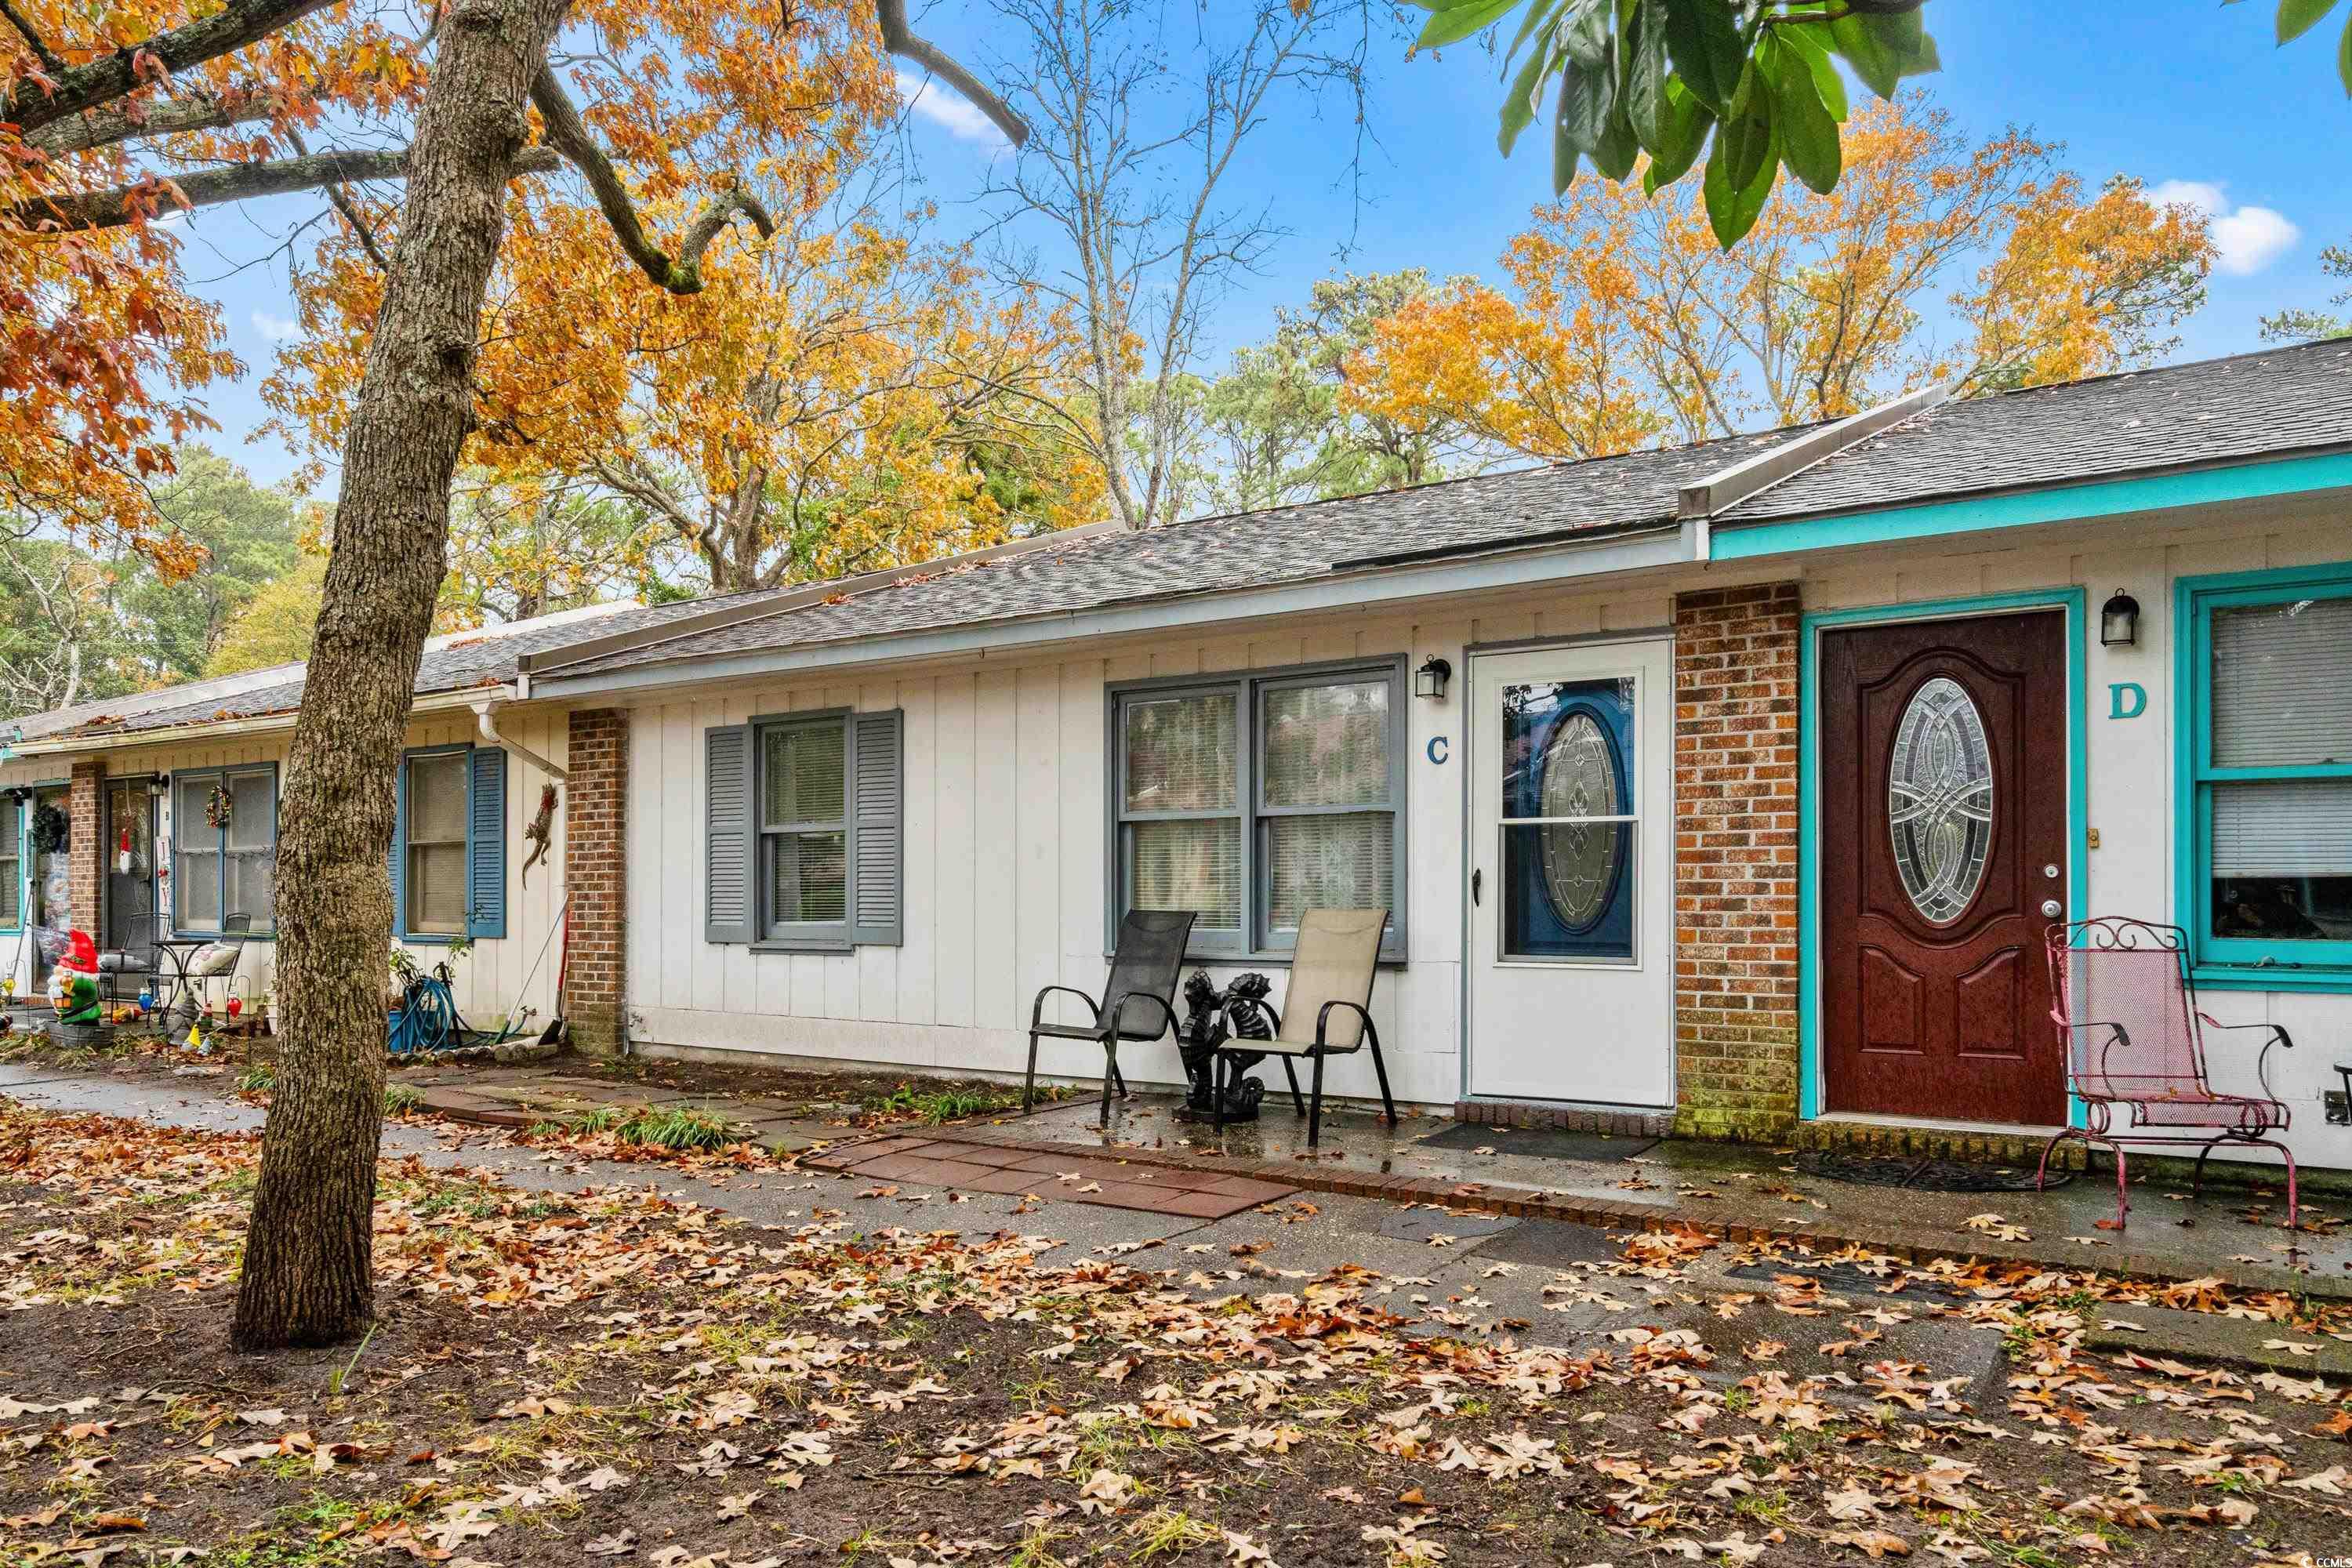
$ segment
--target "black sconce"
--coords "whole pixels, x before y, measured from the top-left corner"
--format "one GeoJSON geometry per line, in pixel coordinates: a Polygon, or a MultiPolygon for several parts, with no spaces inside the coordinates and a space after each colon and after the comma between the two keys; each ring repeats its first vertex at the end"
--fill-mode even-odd
{"type": "Polygon", "coordinates": [[[1443,700],[1452,674],[1452,666],[1445,658],[1433,656],[1416,669],[1414,679],[1415,697],[1443,700]]]}
{"type": "Polygon", "coordinates": [[[2140,605],[2135,598],[2120,589],[2101,607],[2101,640],[2105,647],[2130,647],[2136,645],[2140,605]]]}

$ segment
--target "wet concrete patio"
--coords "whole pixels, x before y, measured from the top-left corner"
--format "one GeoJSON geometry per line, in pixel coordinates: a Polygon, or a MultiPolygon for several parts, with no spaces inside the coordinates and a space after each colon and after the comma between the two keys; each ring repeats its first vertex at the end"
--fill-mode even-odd
{"type": "Polygon", "coordinates": [[[1114,1102],[1108,1128],[1097,1128],[1095,1100],[1059,1104],[999,1124],[995,1131],[1021,1141],[1223,1167],[1286,1168],[1298,1185],[1353,1188],[1351,1178],[1381,1177],[1457,1190],[1486,1207],[1530,1197],[1651,1211],[1658,1221],[1685,1217],[1707,1226],[1852,1238],[1874,1246],[1899,1237],[1917,1250],[2041,1259],[2070,1268],[2160,1273],[2174,1278],[2253,1273],[2352,1291],[2352,1232],[2342,1224],[2352,1200],[2305,1188],[2297,1234],[2286,1232],[2284,1185],[2211,1179],[2195,1202],[2188,1186],[2133,1165],[2127,1228],[2114,1231],[2117,1188],[2107,1161],[2045,1191],[1951,1192],[1864,1184],[1805,1173],[1793,1149],[1684,1140],[1578,1135],[1580,1158],[1521,1151],[1555,1142],[1549,1133],[1483,1126],[1465,1134],[1449,1116],[1406,1117],[1391,1131],[1376,1112],[1326,1106],[1319,1148],[1307,1148],[1306,1123],[1276,1088],[1257,1121],[1214,1128],[1176,1118],[1180,1096],[1142,1093],[1114,1102]]]}

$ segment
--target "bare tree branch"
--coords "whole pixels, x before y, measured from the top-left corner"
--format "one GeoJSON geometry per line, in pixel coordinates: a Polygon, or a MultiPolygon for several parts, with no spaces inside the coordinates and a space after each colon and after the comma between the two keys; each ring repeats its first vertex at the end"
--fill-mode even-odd
{"type": "Polygon", "coordinates": [[[886,51],[915,62],[952,87],[996,124],[1016,148],[1026,142],[1030,132],[1026,122],[961,63],[910,30],[907,20],[905,0],[876,0],[876,13],[886,51]]]}
{"type": "Polygon", "coordinates": [[[551,68],[543,65],[531,79],[530,97],[544,121],[547,142],[580,170],[624,250],[655,284],[679,296],[698,293],[703,286],[698,262],[710,242],[738,212],[749,217],[764,238],[774,234],[774,221],[757,201],[739,189],[728,191],[712,200],[689,226],[678,257],[673,259],[647,237],[625,185],[551,68]]]}
{"type": "Polygon", "coordinates": [[[0,105],[0,119],[15,122],[21,135],[30,136],[47,125],[125,97],[140,86],[250,45],[330,5],[332,0],[230,0],[221,10],[91,62],[57,73],[53,87],[25,80],[0,105]]]}
{"type": "Polygon", "coordinates": [[[149,108],[133,102],[92,109],[68,120],[58,121],[28,138],[32,144],[53,155],[82,152],[132,140],[213,129],[270,118],[274,107],[267,94],[239,92],[149,108]]]}
{"type": "MultiPolygon", "coordinates": [[[[365,252],[381,272],[390,273],[391,264],[372,227],[360,212],[345,184],[334,183],[326,187],[330,201],[351,226],[365,252]]],[[[289,127],[285,134],[299,153],[306,157],[311,154],[301,134],[289,127]]]]}
{"type": "MultiPolygon", "coordinates": [[[[338,151],[304,157],[223,166],[170,179],[154,178],[99,191],[39,196],[0,210],[0,223],[38,234],[109,228],[128,225],[152,212],[169,206],[194,208],[354,181],[404,178],[409,153],[404,150],[370,152],[338,151]]],[[[560,162],[551,150],[534,148],[517,153],[513,163],[517,174],[546,173],[560,162]]]]}

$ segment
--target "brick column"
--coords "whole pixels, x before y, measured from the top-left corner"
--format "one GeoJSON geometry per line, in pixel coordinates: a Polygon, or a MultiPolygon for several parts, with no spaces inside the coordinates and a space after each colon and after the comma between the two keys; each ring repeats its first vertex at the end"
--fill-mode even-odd
{"type": "Polygon", "coordinates": [[[620,1050],[625,1010],[625,832],[629,730],[626,710],[599,710],[570,713],[564,808],[564,877],[570,898],[569,958],[562,1005],[573,1044],[583,1051],[608,1056],[620,1050]]]}
{"type": "Polygon", "coordinates": [[[1680,595],[1675,605],[1675,1016],[1678,1131],[1687,1135],[1767,1139],[1783,1136],[1797,1120],[1799,1068],[1798,767],[1800,592],[1793,583],[1703,591],[1680,595]]]}
{"type": "Polygon", "coordinates": [[[75,763],[71,769],[68,811],[69,821],[68,869],[73,926],[88,932],[103,946],[101,897],[107,852],[104,845],[102,799],[106,765],[102,757],[75,763]]]}

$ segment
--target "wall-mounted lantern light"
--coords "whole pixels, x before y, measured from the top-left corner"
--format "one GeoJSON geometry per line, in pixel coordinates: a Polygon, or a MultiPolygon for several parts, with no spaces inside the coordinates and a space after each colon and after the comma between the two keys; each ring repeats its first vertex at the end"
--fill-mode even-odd
{"type": "Polygon", "coordinates": [[[2130,647],[2136,645],[2140,605],[2135,598],[2120,589],[2101,607],[2101,640],[2105,647],[2130,647]]]}
{"type": "Polygon", "coordinates": [[[1452,665],[1444,658],[1433,656],[1415,670],[1414,691],[1416,697],[1443,700],[1452,674],[1452,665]]]}

